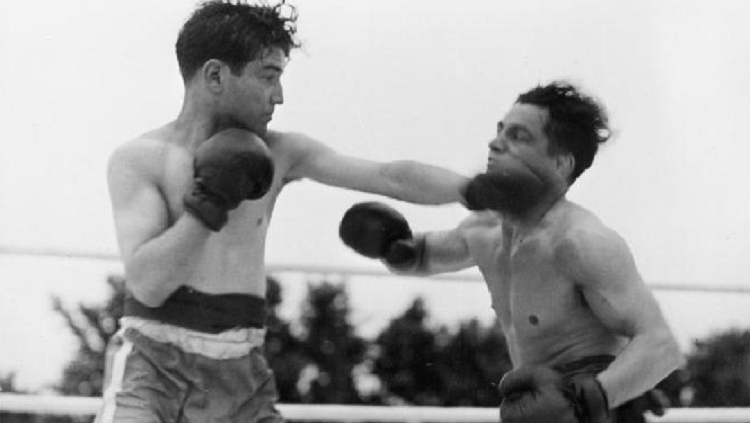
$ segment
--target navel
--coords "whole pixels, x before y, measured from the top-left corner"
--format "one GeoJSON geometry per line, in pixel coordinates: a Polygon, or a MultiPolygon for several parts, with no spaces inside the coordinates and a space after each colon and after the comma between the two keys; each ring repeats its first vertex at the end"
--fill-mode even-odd
{"type": "Polygon", "coordinates": [[[539,321],[539,318],[535,315],[531,314],[533,315],[529,315],[528,319],[531,324],[535,326],[538,325],[539,321]]]}

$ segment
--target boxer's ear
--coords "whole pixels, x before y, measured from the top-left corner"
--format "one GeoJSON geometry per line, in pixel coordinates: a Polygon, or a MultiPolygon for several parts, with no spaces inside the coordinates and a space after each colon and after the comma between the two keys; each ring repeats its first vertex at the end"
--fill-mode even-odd
{"type": "Polygon", "coordinates": [[[568,152],[562,152],[557,154],[555,159],[556,167],[559,173],[564,179],[570,183],[572,180],[573,174],[575,167],[575,158],[572,153],[568,152]]]}
{"type": "Polygon", "coordinates": [[[219,94],[223,91],[226,80],[226,74],[228,70],[228,66],[222,61],[215,59],[210,59],[205,62],[200,72],[205,85],[212,93],[219,94]]]}

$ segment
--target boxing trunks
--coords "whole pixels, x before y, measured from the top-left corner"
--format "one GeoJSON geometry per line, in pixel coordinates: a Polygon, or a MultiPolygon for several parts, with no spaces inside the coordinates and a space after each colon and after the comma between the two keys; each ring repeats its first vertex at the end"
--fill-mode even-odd
{"type": "Polygon", "coordinates": [[[108,347],[105,377],[104,403],[95,423],[126,422],[153,423],[254,422],[273,423],[285,421],[275,407],[278,395],[273,375],[263,355],[264,329],[266,306],[264,299],[255,296],[240,294],[209,295],[182,286],[162,306],[153,308],[141,304],[131,296],[127,297],[120,329],[112,338],[108,347]]]}

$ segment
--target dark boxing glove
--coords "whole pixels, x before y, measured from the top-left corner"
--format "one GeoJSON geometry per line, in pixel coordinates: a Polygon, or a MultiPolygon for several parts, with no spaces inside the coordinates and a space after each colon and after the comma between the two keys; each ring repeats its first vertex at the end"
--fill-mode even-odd
{"type": "Polygon", "coordinates": [[[463,195],[468,208],[475,211],[480,210],[492,210],[515,215],[523,215],[540,201],[548,189],[543,180],[521,161],[517,160],[505,162],[500,169],[494,169],[475,176],[464,188],[463,195]]]}
{"type": "Polygon", "coordinates": [[[634,399],[636,409],[642,413],[648,411],[657,416],[662,416],[666,413],[666,409],[670,407],[671,405],[670,401],[666,394],[660,389],[655,388],[648,391],[638,398],[634,399]]]}
{"type": "Polygon", "coordinates": [[[500,415],[502,423],[604,423],[608,421],[609,413],[606,395],[595,377],[588,376],[575,379],[567,384],[560,373],[547,367],[535,366],[517,369],[505,374],[498,388],[503,399],[500,408],[500,415]]]}
{"type": "Polygon", "coordinates": [[[344,215],[339,226],[339,236],[345,244],[360,254],[370,258],[382,259],[389,265],[397,269],[411,269],[420,262],[424,247],[422,238],[416,240],[404,216],[394,209],[384,204],[376,202],[366,202],[353,205],[344,215]]]}
{"type": "Polygon", "coordinates": [[[260,198],[268,192],[272,184],[274,169],[270,151],[264,142],[257,135],[245,130],[233,128],[221,131],[202,143],[196,150],[194,162],[194,175],[193,186],[185,194],[183,199],[186,210],[194,215],[213,231],[219,231],[227,221],[228,212],[238,207],[241,202],[247,199],[252,200],[260,198]]]}

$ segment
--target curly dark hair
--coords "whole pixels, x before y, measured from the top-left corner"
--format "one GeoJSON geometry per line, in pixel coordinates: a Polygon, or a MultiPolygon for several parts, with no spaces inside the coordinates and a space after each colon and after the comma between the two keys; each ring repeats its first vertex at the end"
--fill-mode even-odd
{"type": "Polygon", "coordinates": [[[283,2],[273,6],[265,4],[251,5],[244,2],[233,2],[221,0],[211,0],[200,5],[185,23],[179,33],[175,48],[181,74],[186,81],[190,78],[210,59],[220,60],[228,64],[233,73],[239,74],[247,63],[257,58],[267,48],[281,48],[287,56],[293,48],[299,47],[301,43],[295,38],[297,13],[294,7],[283,2]]]}
{"type": "Polygon", "coordinates": [[[571,178],[571,183],[577,179],[584,171],[590,167],[601,143],[606,141],[611,137],[606,110],[603,105],[593,98],[584,94],[570,83],[563,81],[556,81],[546,85],[540,85],[518,96],[516,103],[533,105],[547,109],[550,117],[544,128],[546,134],[551,140],[551,153],[567,152],[572,154],[575,160],[575,164],[571,178]]]}

